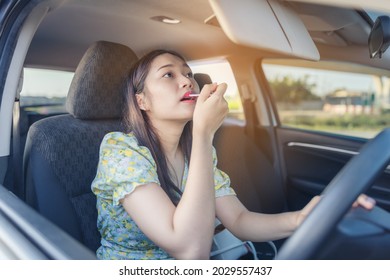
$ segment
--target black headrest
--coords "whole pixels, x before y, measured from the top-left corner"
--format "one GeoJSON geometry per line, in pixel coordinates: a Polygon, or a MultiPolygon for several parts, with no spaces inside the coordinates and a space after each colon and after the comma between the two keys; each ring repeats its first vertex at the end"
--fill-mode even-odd
{"type": "Polygon", "coordinates": [[[122,114],[123,99],[126,88],[126,81],[131,67],[138,59],[134,52],[126,46],[116,43],[103,41],[99,41],[90,46],[81,60],[77,68],[68,93],[66,105],[67,111],[76,118],[83,119],[98,119],[119,118],[122,114]]]}
{"type": "Polygon", "coordinates": [[[201,90],[205,84],[210,84],[213,82],[208,74],[200,73],[195,73],[194,75],[194,79],[195,79],[199,86],[200,91],[201,90]]]}

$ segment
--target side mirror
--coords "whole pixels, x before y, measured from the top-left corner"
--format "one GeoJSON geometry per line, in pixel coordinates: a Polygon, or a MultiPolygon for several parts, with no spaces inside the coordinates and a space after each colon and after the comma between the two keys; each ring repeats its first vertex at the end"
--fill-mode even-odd
{"type": "Polygon", "coordinates": [[[382,54],[386,51],[390,44],[390,17],[386,16],[379,16],[376,20],[369,35],[368,41],[368,45],[370,54],[370,58],[381,58],[382,54]]]}

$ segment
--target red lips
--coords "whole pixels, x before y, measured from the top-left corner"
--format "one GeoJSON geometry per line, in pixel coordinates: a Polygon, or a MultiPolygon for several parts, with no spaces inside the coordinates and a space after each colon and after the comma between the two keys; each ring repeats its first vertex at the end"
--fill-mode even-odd
{"type": "Polygon", "coordinates": [[[198,96],[195,92],[191,91],[185,93],[180,101],[191,101],[196,100],[197,96],[198,96]]]}

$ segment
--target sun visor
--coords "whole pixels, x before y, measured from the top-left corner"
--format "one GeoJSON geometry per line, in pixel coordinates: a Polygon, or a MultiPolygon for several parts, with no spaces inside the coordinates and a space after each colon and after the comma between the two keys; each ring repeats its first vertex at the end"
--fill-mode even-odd
{"type": "Polygon", "coordinates": [[[289,7],[285,4],[277,1],[255,0],[246,0],[243,6],[244,1],[230,0],[209,0],[211,6],[222,28],[227,36],[235,43],[252,47],[276,51],[302,58],[313,60],[319,60],[320,56],[318,51],[305,26],[297,14],[289,7]]]}

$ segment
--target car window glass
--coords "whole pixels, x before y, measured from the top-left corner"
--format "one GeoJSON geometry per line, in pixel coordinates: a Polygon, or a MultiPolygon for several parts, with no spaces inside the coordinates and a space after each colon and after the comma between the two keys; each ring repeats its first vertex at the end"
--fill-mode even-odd
{"type": "Polygon", "coordinates": [[[225,94],[225,99],[227,100],[229,107],[229,112],[228,116],[237,119],[244,120],[244,114],[242,104],[235,79],[235,78],[229,63],[225,60],[211,60],[207,61],[201,60],[203,61],[194,61],[188,62],[194,74],[195,73],[201,73],[208,74],[213,82],[220,83],[224,82],[228,84],[227,90],[225,94]]]}
{"type": "Polygon", "coordinates": [[[75,73],[64,71],[29,68],[24,68],[23,81],[23,86],[20,95],[20,106],[26,111],[42,114],[49,114],[62,113],[66,112],[65,107],[65,102],[71,81],[75,73]]]}
{"type": "Polygon", "coordinates": [[[372,138],[385,127],[390,126],[390,80],[387,72],[382,73],[377,69],[369,69],[354,65],[335,63],[324,63],[324,69],[320,64],[311,63],[310,66],[294,65],[291,61],[273,60],[266,60],[261,64],[275,101],[281,125],[312,130],[322,131],[365,138],[372,138]]]}

